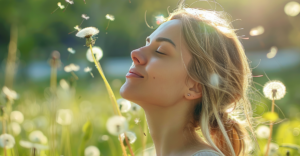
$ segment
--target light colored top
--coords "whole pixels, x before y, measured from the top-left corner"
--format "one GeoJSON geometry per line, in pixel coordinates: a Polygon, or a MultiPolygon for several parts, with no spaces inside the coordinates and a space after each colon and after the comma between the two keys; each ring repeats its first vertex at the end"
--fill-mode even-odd
{"type": "Polygon", "coordinates": [[[222,155],[215,151],[211,150],[202,150],[198,151],[192,155],[190,156],[222,156],[222,155]]]}

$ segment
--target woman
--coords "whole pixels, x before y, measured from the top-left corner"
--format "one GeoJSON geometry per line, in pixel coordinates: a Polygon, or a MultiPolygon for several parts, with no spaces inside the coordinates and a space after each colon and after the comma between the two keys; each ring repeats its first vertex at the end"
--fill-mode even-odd
{"type": "Polygon", "coordinates": [[[166,21],[146,39],[146,45],[131,52],[133,63],[129,72],[126,76],[126,81],[120,90],[120,94],[124,98],[140,105],[145,111],[147,122],[149,126],[149,130],[155,146],[157,156],[217,156],[222,155],[231,156],[244,155],[248,147],[246,143],[248,134],[245,128],[249,128],[253,135],[250,117],[252,116],[251,105],[247,97],[248,86],[251,81],[251,72],[242,46],[233,29],[222,14],[215,11],[210,11],[188,8],[184,8],[182,2],[176,11],[170,14],[166,21]],[[230,115],[238,115],[235,119],[229,118],[230,115]]]}

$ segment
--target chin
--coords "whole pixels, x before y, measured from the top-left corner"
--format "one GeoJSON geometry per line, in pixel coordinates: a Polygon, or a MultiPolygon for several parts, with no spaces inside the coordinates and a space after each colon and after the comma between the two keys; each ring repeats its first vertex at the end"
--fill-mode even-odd
{"type": "Polygon", "coordinates": [[[119,91],[120,94],[122,98],[123,98],[132,102],[139,104],[141,101],[137,98],[139,97],[143,97],[138,93],[137,88],[133,87],[131,87],[125,82],[121,87],[119,91]]]}

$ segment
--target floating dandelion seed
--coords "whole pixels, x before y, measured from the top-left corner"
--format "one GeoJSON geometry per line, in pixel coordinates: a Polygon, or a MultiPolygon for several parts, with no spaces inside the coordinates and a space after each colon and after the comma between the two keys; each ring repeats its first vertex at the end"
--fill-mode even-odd
{"type": "Polygon", "coordinates": [[[63,12],[67,9],[68,5],[71,4],[71,5],[75,3],[74,2],[73,0],[64,0],[68,3],[64,11],[63,12]]]}
{"type": "Polygon", "coordinates": [[[86,72],[90,72],[92,69],[93,68],[87,67],[83,70],[86,72]]]}
{"type": "Polygon", "coordinates": [[[70,0],[65,0],[66,2],[70,4],[74,4],[74,1],[70,0]]]}
{"type": "Polygon", "coordinates": [[[141,119],[137,118],[135,119],[134,120],[135,124],[137,124],[141,121],[139,120],[141,119]]]}
{"type": "Polygon", "coordinates": [[[106,29],[107,31],[110,21],[114,21],[115,19],[113,15],[109,14],[107,14],[106,17],[106,19],[110,20],[108,21],[108,25],[107,25],[106,29]]]}
{"type": "Polygon", "coordinates": [[[62,109],[58,110],[58,111],[56,119],[56,122],[61,125],[70,125],[72,122],[73,114],[71,110],[67,109],[62,109]]]}
{"type": "MultiPolygon", "coordinates": [[[[137,138],[135,133],[134,132],[126,131],[125,133],[127,137],[130,144],[133,144],[136,140],[137,138]]],[[[124,142],[125,137],[123,132],[121,135],[122,142],[123,140],[124,142]]]]}
{"type": "Polygon", "coordinates": [[[128,112],[130,110],[131,106],[131,105],[130,101],[126,100],[126,99],[121,98],[117,100],[117,102],[119,106],[120,111],[123,113],[128,112]]]}
{"type": "Polygon", "coordinates": [[[82,30],[81,29],[81,27],[80,29],[78,25],[77,25],[73,28],[76,29],[78,31],[82,30]]]}
{"type": "Polygon", "coordinates": [[[256,36],[260,35],[264,33],[264,27],[260,26],[259,26],[252,28],[250,31],[250,35],[252,36],[256,36]]]}
{"type": "Polygon", "coordinates": [[[95,146],[89,146],[85,149],[84,154],[84,156],[100,156],[100,152],[98,148],[95,146]]]}
{"type": "Polygon", "coordinates": [[[59,8],[62,9],[64,9],[66,7],[60,3],[62,2],[58,2],[57,4],[58,6],[51,14],[55,12],[58,8],[59,8]]]}
{"type": "Polygon", "coordinates": [[[268,81],[270,82],[266,83],[263,89],[263,90],[265,97],[266,97],[272,100],[275,99],[273,100],[278,100],[282,98],[283,98],[286,93],[286,88],[282,82],[278,81],[268,81]]]}
{"type": "Polygon", "coordinates": [[[67,49],[68,51],[69,52],[72,54],[75,54],[75,50],[73,48],[70,47],[67,49]]]}
{"type": "Polygon", "coordinates": [[[24,117],[22,113],[23,112],[17,111],[12,111],[10,115],[10,119],[11,121],[19,123],[19,124],[23,122],[24,121],[24,117]]]}
{"type": "Polygon", "coordinates": [[[86,20],[88,20],[90,17],[85,14],[81,14],[83,15],[81,17],[86,20]]]}
{"type": "Polygon", "coordinates": [[[66,7],[63,5],[61,5],[61,2],[58,2],[57,4],[60,9],[64,9],[66,7]]]}
{"type": "Polygon", "coordinates": [[[107,19],[111,21],[114,21],[115,19],[115,17],[113,15],[109,14],[107,14],[106,16],[106,20],[107,19]]]}
{"type": "Polygon", "coordinates": [[[12,131],[15,136],[19,135],[21,132],[21,125],[20,127],[19,123],[15,122],[11,122],[9,125],[9,127],[10,127],[12,131]]]}
{"type": "Polygon", "coordinates": [[[269,137],[270,133],[270,128],[268,126],[262,125],[258,127],[255,132],[256,132],[257,137],[263,139],[265,139],[269,137]]]}
{"type": "Polygon", "coordinates": [[[92,69],[93,68],[87,67],[83,70],[86,72],[89,72],[92,77],[94,78],[94,76],[92,72],[91,73],[92,69]]]}
{"type": "Polygon", "coordinates": [[[273,46],[272,46],[269,53],[267,53],[267,58],[271,59],[272,58],[276,56],[278,48],[277,50],[277,47],[273,46]]]}
{"type": "Polygon", "coordinates": [[[79,66],[72,63],[70,64],[69,65],[64,67],[65,72],[68,72],[77,71],[81,68],[79,66]]]}
{"type": "Polygon", "coordinates": [[[18,98],[18,94],[13,90],[9,89],[8,87],[4,86],[2,89],[2,91],[4,95],[6,98],[7,99],[10,101],[13,101],[18,98]]]}
{"type": "Polygon", "coordinates": [[[15,140],[13,136],[9,134],[4,134],[0,135],[0,146],[4,148],[4,147],[8,149],[13,148],[14,144],[15,144],[15,140]]]}
{"type": "Polygon", "coordinates": [[[20,142],[19,143],[21,147],[22,145],[22,147],[31,149],[34,148],[38,150],[47,150],[50,148],[48,146],[40,144],[34,143],[28,141],[20,140],[20,142]]]}
{"type": "Polygon", "coordinates": [[[107,129],[110,134],[118,136],[119,135],[125,132],[128,128],[128,124],[125,117],[121,116],[114,116],[110,118],[109,118],[106,124],[107,129]]]}
{"type": "Polygon", "coordinates": [[[165,20],[166,22],[166,20],[163,15],[159,15],[155,16],[157,26],[158,25],[159,25],[163,23],[165,20]]]}
{"type": "Polygon", "coordinates": [[[70,88],[69,84],[68,83],[65,79],[61,79],[59,83],[62,89],[67,90],[70,88]]]}
{"type": "MultiPolygon", "coordinates": [[[[277,152],[279,148],[279,146],[275,143],[270,143],[269,149],[268,152],[268,156],[275,156],[273,155],[277,154],[277,152]]],[[[267,150],[267,146],[265,146],[264,148],[264,152],[265,154],[267,150]]]]}
{"type": "Polygon", "coordinates": [[[32,132],[29,134],[29,140],[33,142],[39,143],[46,144],[48,141],[47,137],[40,131],[38,130],[36,130],[32,132]]]}
{"type": "Polygon", "coordinates": [[[300,4],[298,2],[292,1],[288,3],[287,3],[284,8],[284,12],[289,16],[297,16],[299,14],[300,10],[300,4]]]}
{"type": "MultiPolygon", "coordinates": [[[[101,48],[97,46],[96,46],[92,48],[93,53],[97,62],[98,61],[103,57],[103,52],[101,48]]],[[[86,53],[86,58],[87,56],[88,61],[93,62],[94,62],[91,51],[89,48],[86,53]]]]}

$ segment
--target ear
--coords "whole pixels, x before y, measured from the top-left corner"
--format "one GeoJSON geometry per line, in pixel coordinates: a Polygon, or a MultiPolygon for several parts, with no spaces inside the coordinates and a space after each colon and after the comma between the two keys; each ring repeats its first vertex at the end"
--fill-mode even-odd
{"type": "Polygon", "coordinates": [[[193,82],[188,84],[191,86],[188,86],[188,90],[186,92],[184,96],[187,98],[185,99],[192,100],[197,99],[202,97],[202,89],[201,84],[198,83],[194,81],[193,82]]]}

